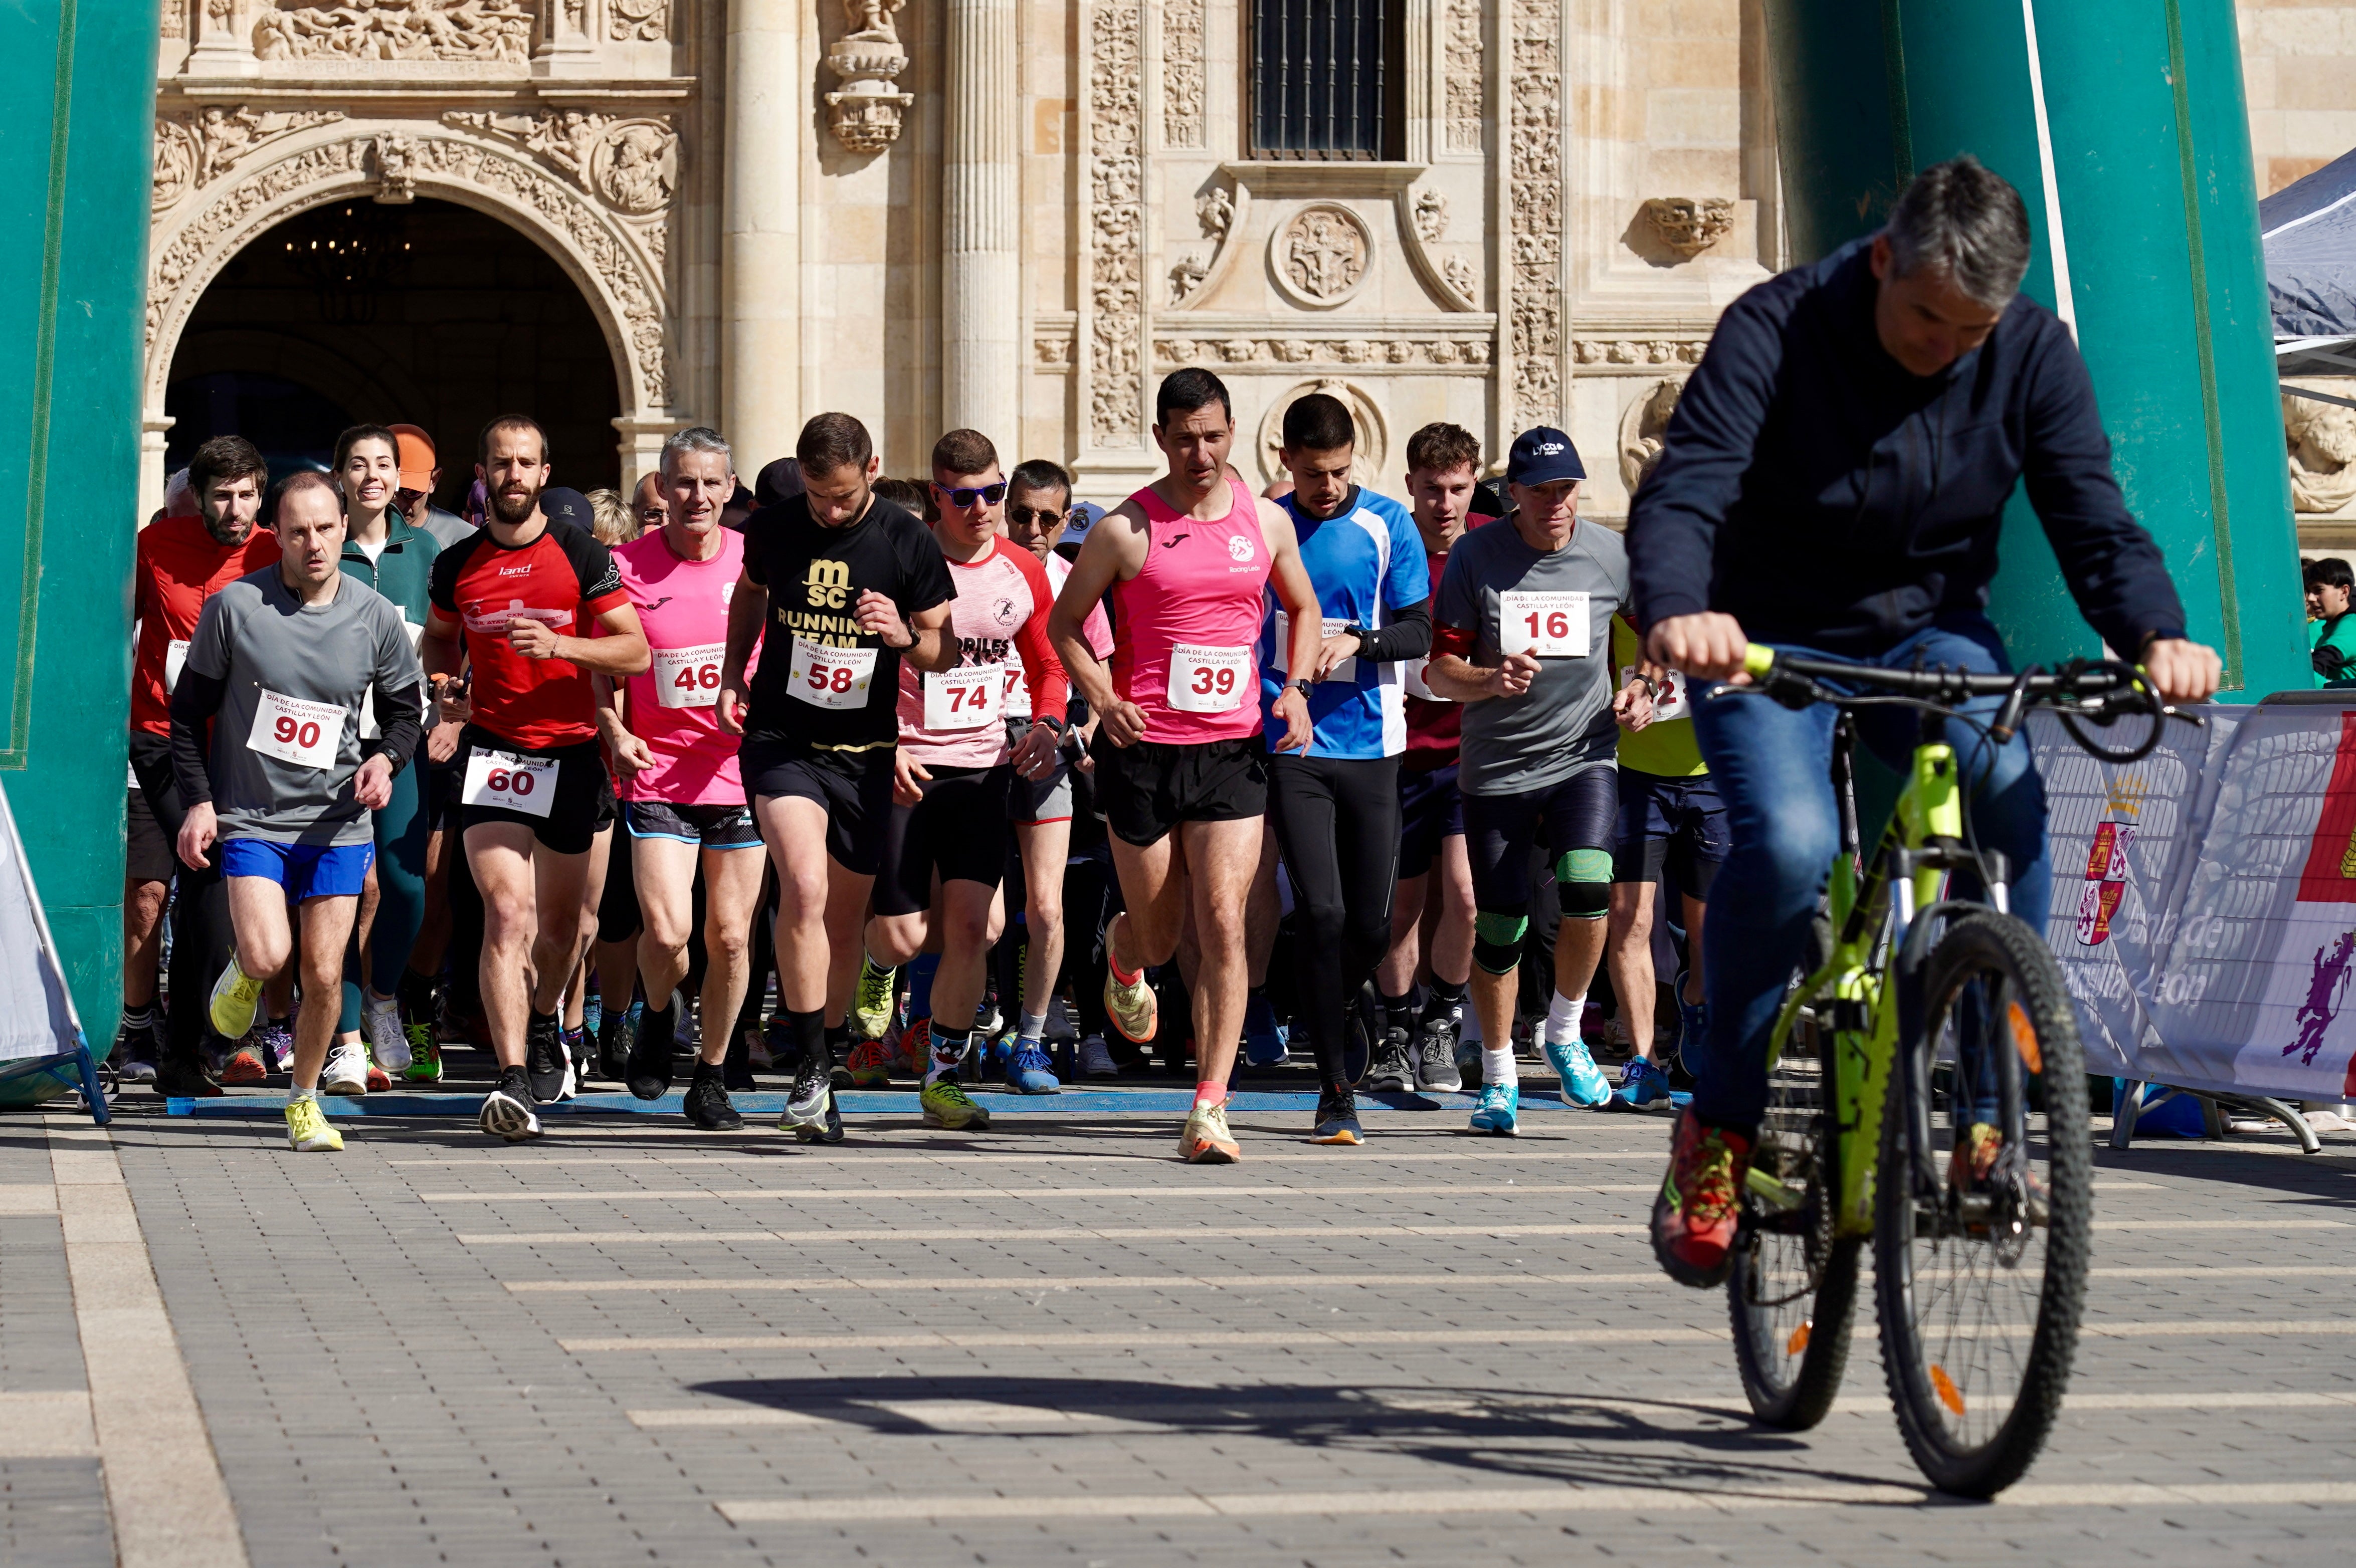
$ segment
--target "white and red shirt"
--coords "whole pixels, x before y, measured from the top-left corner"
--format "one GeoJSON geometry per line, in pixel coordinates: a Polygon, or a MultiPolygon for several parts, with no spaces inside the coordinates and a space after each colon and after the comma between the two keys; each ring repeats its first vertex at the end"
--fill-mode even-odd
{"type": "MultiPolygon", "coordinates": [[[[1083,637],[1098,661],[1109,659],[1114,646],[1113,633],[1101,601],[1091,607],[1082,628],[1083,637]]],[[[1026,680],[1018,665],[1010,669],[1010,684],[1006,699],[1006,712],[1009,718],[1027,718],[1034,713],[1026,680]]],[[[1073,568],[1073,562],[1059,552],[1051,552],[1042,563],[1052,598],[1059,596],[1073,568]]]]}
{"type": "Polygon", "coordinates": [[[516,619],[539,619],[562,636],[587,638],[601,614],[628,602],[609,550],[588,532],[567,521],[551,520],[528,542],[505,546],[485,527],[436,555],[429,592],[435,614],[457,624],[473,674],[471,699],[476,727],[511,746],[530,750],[554,748],[596,739],[594,694],[589,672],[561,658],[530,659],[513,650],[507,628],[516,619]]]}
{"type": "Polygon", "coordinates": [[[639,618],[651,650],[650,668],[624,681],[626,728],[647,745],[653,765],[627,777],[616,768],[620,798],[680,805],[742,805],[745,799],[737,761],[739,740],[718,726],[716,700],[728,629],[730,601],[743,568],[744,538],[734,530],[719,530],[720,551],[707,561],[686,561],[671,547],[666,529],[657,528],[612,550],[622,585],[639,618]]]}
{"type": "Polygon", "coordinates": [[[1045,633],[1054,597],[1044,567],[1030,553],[995,537],[971,562],[948,561],[955,588],[949,629],[958,645],[958,663],[948,671],[922,673],[904,660],[899,669],[898,741],[914,761],[954,767],[992,768],[1009,760],[1012,750],[1004,723],[1008,694],[1018,680],[1046,713],[1062,715],[1068,695],[1068,678],[1045,633]]]}

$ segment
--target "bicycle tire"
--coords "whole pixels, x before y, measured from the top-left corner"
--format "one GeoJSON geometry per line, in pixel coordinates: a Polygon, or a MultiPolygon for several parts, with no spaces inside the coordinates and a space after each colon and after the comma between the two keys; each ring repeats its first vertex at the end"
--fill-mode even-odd
{"type": "MultiPolygon", "coordinates": [[[[1770,1081],[1770,1105],[1754,1159],[1773,1159],[1782,1178],[1805,1182],[1809,1197],[1797,1220],[1779,1217],[1748,1193],[1727,1289],[1730,1320],[1742,1389],[1757,1420],[1793,1432],[1815,1427],[1828,1414],[1843,1379],[1851,1345],[1861,1242],[1831,1234],[1837,1191],[1837,1139],[1831,1135],[1832,1031],[1807,1022],[1804,1040],[1792,1041],[1770,1081]],[[1808,1283],[1799,1294],[1787,1290],[1796,1277],[1808,1283]]],[[[1816,920],[1804,972],[1812,974],[1828,959],[1831,945],[1828,921],[1816,920]]]]}
{"type": "Polygon", "coordinates": [[[1885,1118],[1875,1227],[1877,1309],[1887,1384],[1909,1452],[1927,1478],[1941,1490],[1978,1499],[1992,1497],[2024,1475],[2051,1434],[2074,1359],[2090,1252],[2092,1163],[2087,1106],[2075,1090],[2083,1082],[2083,1054],[2063,976],[2038,933],[2023,921],[1991,910],[1961,917],[1944,933],[1925,966],[1923,1024],[1934,1044],[1968,985],[1996,976],[2004,985],[2005,1029],[1983,1015],[1987,1037],[2029,1066],[2033,1043],[2038,1071],[2019,1074],[2028,1138],[2016,1163],[2000,1146],[1992,1179],[1954,1182],[1959,1157],[1939,1148],[1939,1093],[1948,1094],[1952,1126],[1955,1089],[1934,1090],[1929,1070],[1917,1074],[1940,1185],[1927,1213],[1910,1173],[1913,1155],[1906,1072],[1893,1072],[1885,1118]],[[2037,1225],[2033,1164],[2037,1143],[2027,1103],[2038,1079],[2062,1091],[2045,1093],[2044,1226],[2037,1225]],[[2032,1324],[2025,1294],[2032,1247],[2038,1263],[2032,1324]],[[1968,1194],[1985,1205],[1975,1234],[1968,1194]],[[1942,1277],[1961,1266],[1962,1285],[1942,1277]]]}

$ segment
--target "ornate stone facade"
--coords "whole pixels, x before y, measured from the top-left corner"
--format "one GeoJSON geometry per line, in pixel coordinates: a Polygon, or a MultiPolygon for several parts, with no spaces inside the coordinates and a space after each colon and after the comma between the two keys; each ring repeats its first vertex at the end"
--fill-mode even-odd
{"type": "Polygon", "coordinates": [[[1135,448],[1140,445],[1139,419],[1144,404],[1143,371],[1145,244],[1143,116],[1144,10],[1139,0],[1091,0],[1087,10],[1089,48],[1084,76],[1088,91],[1089,123],[1085,156],[1088,168],[1088,226],[1087,446],[1135,448]]]}

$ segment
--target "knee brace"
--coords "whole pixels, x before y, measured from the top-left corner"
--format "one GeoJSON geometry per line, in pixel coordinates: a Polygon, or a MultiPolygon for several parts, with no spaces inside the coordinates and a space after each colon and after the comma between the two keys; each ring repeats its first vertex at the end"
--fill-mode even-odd
{"type": "Polygon", "coordinates": [[[1483,972],[1496,976],[1510,973],[1517,967],[1528,922],[1526,916],[1478,912],[1475,920],[1474,961],[1483,972]]]}
{"type": "Polygon", "coordinates": [[[1561,911],[1565,918],[1586,920],[1602,919],[1607,914],[1614,865],[1611,853],[1594,849],[1576,849],[1564,854],[1557,863],[1555,870],[1561,911]]]}

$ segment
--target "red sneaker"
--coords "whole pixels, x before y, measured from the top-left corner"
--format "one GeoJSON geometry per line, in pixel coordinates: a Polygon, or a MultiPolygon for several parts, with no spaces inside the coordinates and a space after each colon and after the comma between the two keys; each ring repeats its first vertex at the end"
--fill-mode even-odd
{"type": "Polygon", "coordinates": [[[1740,1132],[1703,1124],[1689,1110],[1679,1113],[1674,1136],[1670,1167],[1654,1208],[1651,1239],[1657,1260],[1673,1281],[1697,1288],[1708,1289],[1723,1284],[1730,1271],[1730,1256],[1740,1211],[1739,1199],[1750,1165],[1755,1140],[1740,1132]]]}
{"type": "Polygon", "coordinates": [[[914,1018],[903,1031],[897,1046],[901,1075],[922,1080],[929,1063],[931,1046],[930,1017],[926,1015],[914,1018]]]}
{"type": "Polygon", "coordinates": [[[260,1051],[252,1046],[240,1046],[224,1064],[220,1076],[223,1084],[260,1083],[266,1079],[268,1071],[260,1051]]]}

